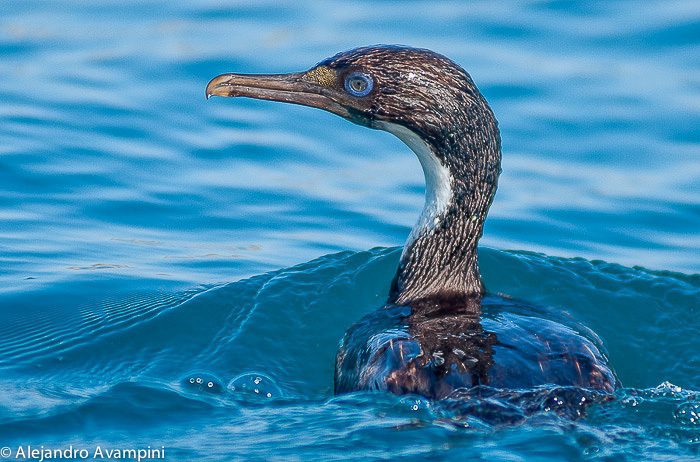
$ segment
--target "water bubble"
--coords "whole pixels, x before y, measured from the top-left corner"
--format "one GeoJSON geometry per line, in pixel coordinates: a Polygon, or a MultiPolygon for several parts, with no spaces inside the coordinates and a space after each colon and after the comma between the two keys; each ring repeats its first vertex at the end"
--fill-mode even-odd
{"type": "Polygon", "coordinates": [[[431,401],[425,398],[418,396],[405,396],[400,399],[401,405],[408,409],[412,411],[432,411],[432,406],[431,401]]]}
{"type": "Polygon", "coordinates": [[[267,399],[272,398],[277,398],[282,396],[281,389],[275,384],[274,380],[265,374],[257,373],[245,373],[235,378],[228,384],[227,388],[231,393],[252,395],[267,399]]]}
{"type": "Polygon", "coordinates": [[[204,372],[192,372],[185,377],[182,381],[183,387],[189,391],[204,393],[220,393],[223,389],[223,384],[220,379],[212,374],[204,372]]]}
{"type": "Polygon", "coordinates": [[[674,417],[681,423],[686,425],[699,426],[700,424],[700,403],[684,403],[677,407],[674,413],[674,417]]]}

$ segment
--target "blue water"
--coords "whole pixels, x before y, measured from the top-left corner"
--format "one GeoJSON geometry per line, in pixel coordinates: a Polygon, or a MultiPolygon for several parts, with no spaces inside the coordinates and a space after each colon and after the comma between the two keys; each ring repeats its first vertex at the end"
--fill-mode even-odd
{"type": "MultiPolygon", "coordinates": [[[[166,460],[598,460],[697,460],[700,454],[700,5],[695,1],[564,2],[332,1],[238,3],[211,0],[118,2],[4,0],[0,12],[0,445],[16,460],[18,448],[83,449],[127,449],[164,448],[166,460]],[[351,324],[383,304],[403,243],[423,204],[423,179],[417,159],[396,139],[313,109],[251,100],[204,99],[207,80],[223,72],[281,72],[302,70],[341,50],[376,43],[400,43],[435,49],[466,67],[496,112],[503,138],[503,173],[482,241],[481,264],[487,288],[546,308],[549,318],[566,318],[599,338],[623,386],[613,401],[593,404],[582,419],[570,421],[550,409],[564,390],[548,389],[526,403],[539,410],[516,425],[497,424],[421,398],[362,393],[333,397],[333,362],[339,339],[351,324]]],[[[493,405],[495,398],[473,397],[474,406],[493,405]]]]}

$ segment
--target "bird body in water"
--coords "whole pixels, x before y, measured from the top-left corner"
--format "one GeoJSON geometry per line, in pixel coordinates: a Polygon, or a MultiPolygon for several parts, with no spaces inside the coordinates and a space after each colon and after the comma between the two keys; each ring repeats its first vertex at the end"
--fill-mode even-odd
{"type": "Polygon", "coordinates": [[[336,354],[335,393],[363,390],[383,390],[399,394],[413,393],[435,399],[450,397],[458,390],[480,385],[504,388],[525,388],[548,384],[581,387],[610,392],[618,385],[614,374],[597,344],[566,325],[528,315],[527,304],[486,293],[478,267],[477,247],[501,169],[501,141],[496,119],[485,99],[464,69],[449,59],[432,51],[400,46],[373,46],[340,53],[319,63],[306,72],[262,75],[226,74],[214,78],[207,87],[207,96],[240,96],[293,103],[324,109],[358,124],[392,133],[414,151],[422,166],[426,181],[426,195],[424,208],[404,247],[396,274],[390,288],[386,306],[360,320],[347,331],[336,354]]]}

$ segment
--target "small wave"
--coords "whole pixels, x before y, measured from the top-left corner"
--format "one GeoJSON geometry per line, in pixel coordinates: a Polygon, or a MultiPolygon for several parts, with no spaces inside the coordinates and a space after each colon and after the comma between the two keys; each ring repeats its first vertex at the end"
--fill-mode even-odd
{"type": "Polygon", "coordinates": [[[8,367],[15,366],[26,360],[35,360],[39,357],[48,355],[58,357],[70,349],[93,342],[99,337],[146,322],[161,313],[178,306],[207,289],[199,288],[175,294],[160,293],[156,294],[134,294],[116,299],[108,299],[96,306],[80,306],[73,308],[42,311],[37,317],[25,318],[4,327],[0,332],[0,366],[8,367]]]}

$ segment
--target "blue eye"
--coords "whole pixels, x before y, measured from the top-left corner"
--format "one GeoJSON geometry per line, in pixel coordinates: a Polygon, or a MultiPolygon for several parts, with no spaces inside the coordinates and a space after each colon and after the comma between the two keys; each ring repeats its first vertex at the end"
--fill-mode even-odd
{"type": "Polygon", "coordinates": [[[373,87],[373,81],[371,77],[363,73],[359,72],[353,72],[346,77],[345,82],[345,89],[351,94],[355,96],[364,96],[370,93],[373,87]]]}

